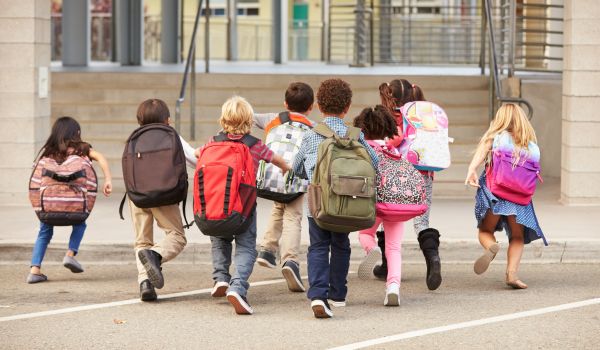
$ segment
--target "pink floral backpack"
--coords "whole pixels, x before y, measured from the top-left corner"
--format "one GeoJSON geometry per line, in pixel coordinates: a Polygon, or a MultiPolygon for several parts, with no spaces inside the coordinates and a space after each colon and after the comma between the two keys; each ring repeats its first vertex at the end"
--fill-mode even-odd
{"type": "Polygon", "coordinates": [[[379,160],[378,172],[376,178],[377,192],[376,215],[386,221],[406,221],[422,214],[426,212],[428,208],[426,201],[426,191],[423,177],[414,166],[400,155],[395,152],[392,146],[388,148],[375,141],[368,141],[369,145],[373,148],[377,155],[379,160]]]}

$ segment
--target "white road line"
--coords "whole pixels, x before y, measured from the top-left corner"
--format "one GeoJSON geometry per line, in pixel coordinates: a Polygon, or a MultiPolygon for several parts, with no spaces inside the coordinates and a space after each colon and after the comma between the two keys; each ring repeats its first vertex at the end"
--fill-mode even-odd
{"type": "MultiPolygon", "coordinates": [[[[35,318],[56,315],[76,312],[114,307],[142,303],[140,299],[129,299],[120,301],[97,304],[86,305],[74,307],[52,310],[8,316],[4,317],[0,317],[0,322],[4,322],[18,320],[35,318]]],[[[159,300],[176,298],[210,293],[213,288],[207,288],[205,289],[195,290],[184,292],[174,293],[163,295],[158,297],[159,300]]],[[[285,282],[285,279],[277,279],[275,280],[271,280],[255,282],[250,284],[252,286],[260,286],[276,284],[285,282]]]]}
{"type": "Polygon", "coordinates": [[[492,317],[464,322],[452,324],[444,326],[417,330],[383,337],[364,341],[345,345],[329,349],[330,350],[341,350],[360,349],[372,346],[433,334],[446,332],[461,329],[475,327],[495,323],[508,321],[528,317],[578,308],[600,304],[600,298],[595,298],[576,302],[564,304],[543,308],[492,317]]]}

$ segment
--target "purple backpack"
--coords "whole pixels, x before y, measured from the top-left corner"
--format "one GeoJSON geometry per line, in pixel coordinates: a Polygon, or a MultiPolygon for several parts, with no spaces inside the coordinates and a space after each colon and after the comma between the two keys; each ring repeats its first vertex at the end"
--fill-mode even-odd
{"type": "Polygon", "coordinates": [[[535,192],[538,179],[543,182],[540,173],[540,166],[539,162],[523,156],[518,163],[514,164],[513,152],[509,150],[493,149],[492,156],[492,161],[486,170],[486,184],[490,191],[497,197],[521,205],[527,205],[531,202],[532,197],[535,192]]]}
{"type": "Polygon", "coordinates": [[[423,177],[414,166],[400,155],[393,153],[389,150],[370,140],[369,144],[375,151],[379,160],[379,165],[376,179],[377,191],[377,195],[376,212],[377,216],[387,221],[405,221],[421,215],[427,211],[425,183],[423,177]]]}

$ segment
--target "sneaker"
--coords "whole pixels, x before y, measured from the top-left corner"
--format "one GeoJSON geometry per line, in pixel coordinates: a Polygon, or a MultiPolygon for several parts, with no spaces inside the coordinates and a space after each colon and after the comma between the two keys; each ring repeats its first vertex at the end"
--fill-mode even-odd
{"type": "Polygon", "coordinates": [[[153,285],[151,283],[149,279],[146,279],[140,283],[140,297],[141,301],[153,301],[157,300],[157,295],[153,285]]]}
{"type": "Polygon", "coordinates": [[[216,281],[211,292],[211,296],[216,298],[221,297],[225,297],[226,295],[227,290],[229,287],[229,283],[224,281],[216,281]]]}
{"type": "Polygon", "coordinates": [[[80,273],[84,272],[84,270],[80,263],[73,257],[67,256],[65,256],[63,260],[63,266],[70,270],[74,273],[80,273]]]}
{"type": "Polygon", "coordinates": [[[146,271],[149,279],[152,284],[155,288],[161,289],[164,285],[164,280],[161,269],[161,264],[162,256],[154,251],[149,249],[143,249],[138,252],[138,257],[146,271]]]}
{"type": "Polygon", "coordinates": [[[331,305],[332,306],[337,308],[338,307],[345,307],[346,305],[346,300],[344,299],[337,300],[335,299],[328,299],[328,301],[331,305]]]}
{"type": "Polygon", "coordinates": [[[275,268],[277,267],[276,260],[276,256],[272,253],[266,250],[262,250],[258,253],[257,262],[260,266],[271,268],[275,268]]]}
{"type": "Polygon", "coordinates": [[[400,302],[400,288],[398,284],[396,283],[391,283],[391,284],[387,286],[386,292],[386,296],[384,302],[384,306],[399,306],[400,302]]]}
{"type": "Polygon", "coordinates": [[[379,280],[386,281],[387,279],[387,275],[388,271],[387,270],[387,266],[385,266],[382,264],[380,265],[376,265],[373,270],[373,273],[375,277],[379,280]]]}
{"type": "Polygon", "coordinates": [[[333,317],[333,314],[327,300],[317,299],[313,299],[311,302],[311,307],[315,318],[329,318],[333,317]]]}
{"type": "Polygon", "coordinates": [[[290,260],[285,262],[282,269],[282,273],[287,282],[288,289],[293,292],[305,292],[305,288],[302,282],[301,276],[300,275],[299,264],[294,261],[290,260]]]}
{"type": "Polygon", "coordinates": [[[235,310],[236,314],[241,315],[249,315],[253,314],[253,310],[247,301],[246,297],[239,295],[237,292],[231,291],[226,294],[227,296],[227,300],[231,303],[235,310]]]}
{"type": "Polygon", "coordinates": [[[37,283],[44,282],[48,280],[47,276],[43,274],[35,274],[29,273],[29,274],[26,281],[28,284],[32,284],[37,283]]]}
{"type": "Polygon", "coordinates": [[[370,250],[368,254],[364,257],[358,268],[358,278],[365,280],[372,278],[374,275],[374,268],[379,261],[380,261],[382,256],[381,251],[379,247],[375,247],[370,250]]]}

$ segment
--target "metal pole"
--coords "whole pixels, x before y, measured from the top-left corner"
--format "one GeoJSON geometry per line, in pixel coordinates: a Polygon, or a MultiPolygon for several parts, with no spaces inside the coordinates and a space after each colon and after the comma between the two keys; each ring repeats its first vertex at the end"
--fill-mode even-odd
{"type": "Polygon", "coordinates": [[[366,31],[367,31],[365,20],[366,6],[366,0],[358,0],[357,3],[355,13],[355,43],[354,62],[352,66],[361,67],[366,65],[367,55],[367,35],[366,31]]]}
{"type": "Polygon", "coordinates": [[[370,7],[370,14],[369,19],[370,27],[369,31],[370,31],[369,36],[370,40],[370,44],[369,48],[370,52],[370,62],[371,66],[374,66],[374,2],[375,1],[371,0],[370,7]]]}
{"type": "Polygon", "coordinates": [[[322,26],[321,41],[322,39],[321,46],[321,60],[329,62],[330,58],[329,49],[329,39],[330,21],[329,23],[330,0],[323,0],[322,5],[322,26]]]}
{"type": "Polygon", "coordinates": [[[195,142],[195,121],[196,99],[196,50],[195,45],[192,56],[191,68],[190,101],[190,139],[195,142]]]}
{"type": "Polygon", "coordinates": [[[406,50],[408,53],[408,64],[411,65],[412,63],[412,53],[411,55],[412,49],[412,5],[411,0],[408,0],[408,50],[406,50]]]}
{"type": "Polygon", "coordinates": [[[509,33],[509,49],[508,56],[509,61],[508,76],[511,77],[514,75],[515,65],[515,56],[516,34],[516,1],[512,0],[508,2],[510,3],[509,10],[509,26],[510,24],[509,33]]]}
{"type": "Polygon", "coordinates": [[[210,53],[210,43],[209,39],[210,29],[210,0],[206,0],[205,13],[205,33],[204,38],[205,60],[205,73],[209,73],[210,53]]]}
{"type": "Polygon", "coordinates": [[[329,1],[327,0],[327,2],[329,5],[328,11],[327,16],[328,14],[327,29],[327,36],[328,34],[327,41],[327,62],[330,63],[331,61],[331,5],[329,1]]]}
{"type": "Polygon", "coordinates": [[[485,14],[485,0],[481,0],[481,19],[480,42],[480,62],[479,62],[481,70],[481,75],[485,75],[486,56],[485,52],[486,48],[486,34],[487,18],[485,14]]]}
{"type": "Polygon", "coordinates": [[[227,0],[227,55],[226,59],[229,61],[236,61],[238,57],[237,48],[237,0],[227,0]]]}

